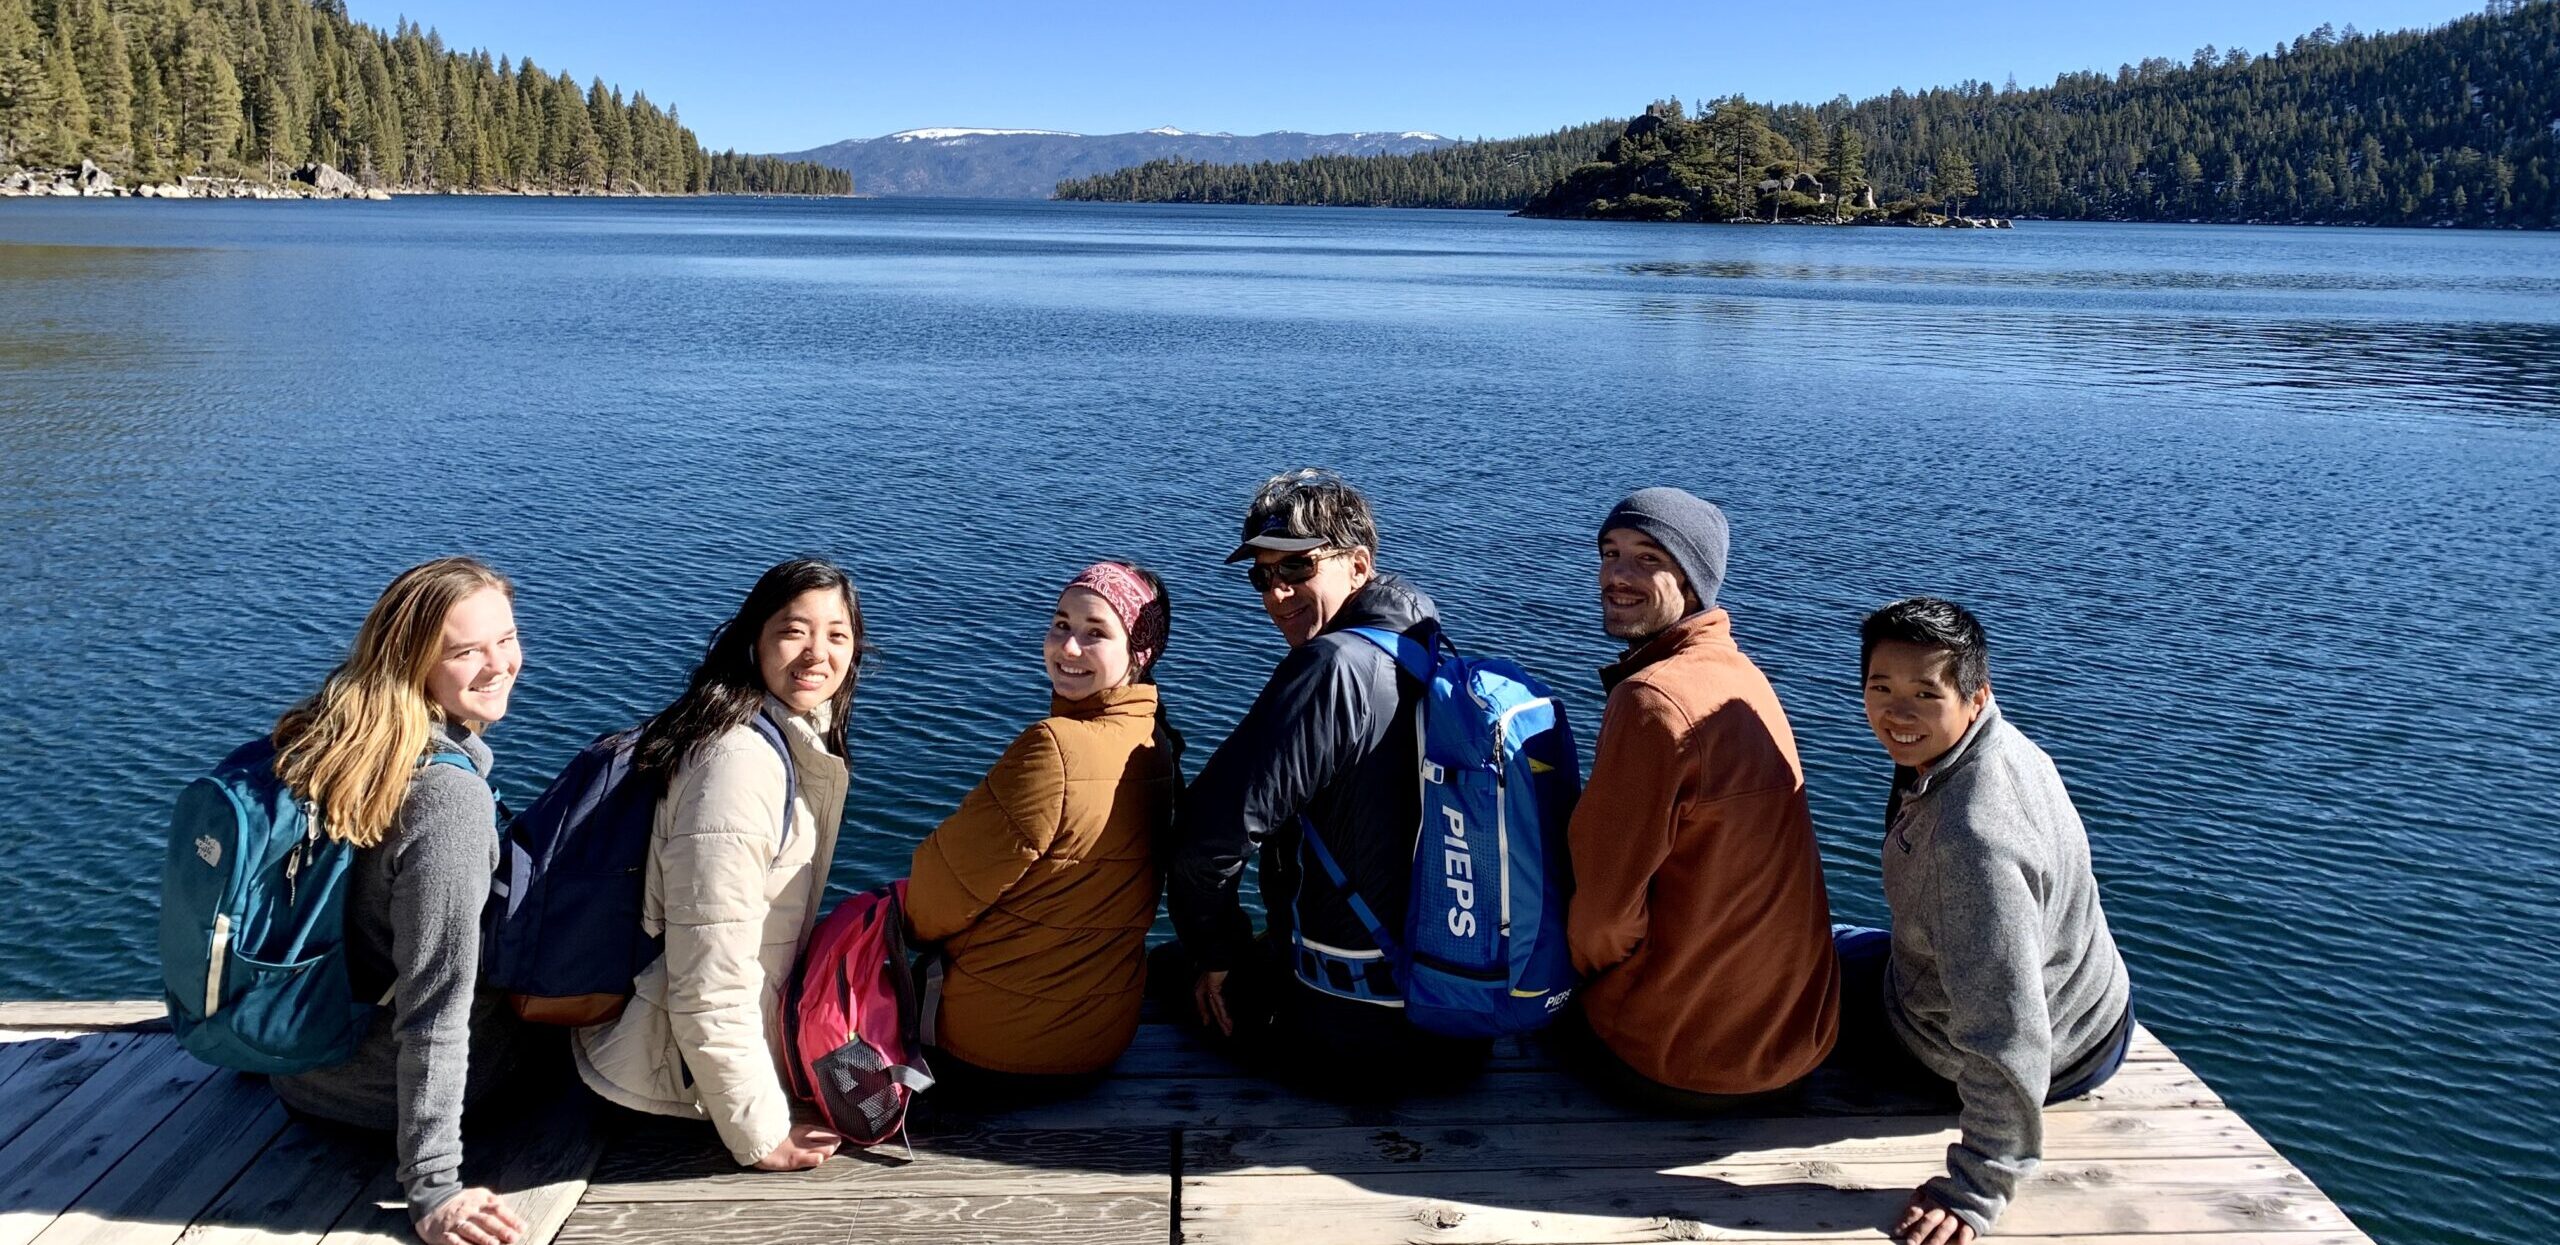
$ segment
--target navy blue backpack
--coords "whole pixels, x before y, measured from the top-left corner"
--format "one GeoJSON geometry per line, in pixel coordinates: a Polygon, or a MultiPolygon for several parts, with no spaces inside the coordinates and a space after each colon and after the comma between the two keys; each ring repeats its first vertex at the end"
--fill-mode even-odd
{"type": "MultiPolygon", "coordinates": [[[[165,1004],[181,1047],[207,1063],[254,1073],[290,1075],[341,1062],[354,1055],[380,1002],[355,998],[345,953],[344,915],[348,877],[357,849],[323,833],[317,817],[276,777],[273,741],[263,737],[237,749],[209,774],[186,785],[178,798],[167,833],[158,928],[165,1004]]],[[[441,751],[424,760],[478,771],[463,754],[441,751]]]]}
{"type": "MultiPolygon", "coordinates": [[[[640,731],[636,728],[604,735],[581,751],[505,831],[489,904],[483,912],[481,971],[486,984],[509,992],[516,1014],[531,1022],[574,1027],[601,1023],[619,1016],[631,995],[634,979],[662,953],[662,939],[647,934],[643,925],[646,868],[660,786],[634,775],[633,762],[640,731]]],[[[760,712],[750,722],[782,757],[786,777],[782,834],[788,839],[796,781],[790,750],[777,726],[760,712]]]]}
{"type": "Polygon", "coordinates": [[[1355,889],[1310,820],[1304,822],[1304,843],[1367,928],[1379,950],[1375,957],[1306,943],[1301,930],[1295,952],[1300,980],[1322,991],[1380,1002],[1363,961],[1383,959],[1411,1024],[1451,1037],[1488,1037],[1534,1031],[1558,1015],[1577,984],[1565,935],[1571,886],[1567,828],[1580,788],[1578,752],[1561,706],[1547,686],[1511,661],[1461,656],[1435,628],[1428,643],[1377,628],[1351,628],[1350,633],[1380,647],[1426,689],[1422,711],[1422,821],[1415,846],[1406,929],[1391,932],[1355,889]]]}

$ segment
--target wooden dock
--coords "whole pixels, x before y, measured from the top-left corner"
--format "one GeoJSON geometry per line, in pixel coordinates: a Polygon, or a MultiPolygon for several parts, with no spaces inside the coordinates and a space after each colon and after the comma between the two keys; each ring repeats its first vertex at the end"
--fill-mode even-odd
{"type": "MultiPolygon", "coordinates": [[[[1238,1074],[1166,1025],[1148,1024],[1109,1082],[1081,1098],[978,1117],[941,1112],[916,1128],[914,1162],[845,1155],[810,1173],[741,1172],[701,1126],[592,1115],[582,1091],[527,1105],[495,1136],[467,1133],[468,1179],[504,1190],[546,1241],[965,1245],[1028,1242],[1260,1245],[1529,1242],[1557,1245],[1704,1240],[1877,1240],[1913,1185],[1940,1170],[1953,1120],[1819,1089],[1786,1118],[1657,1119],[1612,1106],[1522,1043],[1499,1047],[1493,1068],[1469,1090],[1377,1108],[1312,1101],[1238,1074]]],[[[0,1245],[412,1242],[385,1144],[324,1133],[288,1119],[263,1081],[200,1065],[174,1045],[156,1003],[0,1004],[0,1245]]],[[[2147,1032],[2119,1076],[2090,1098],[2050,1110],[2046,1162],[1997,1233],[2046,1245],[2368,1245],[2346,1216],[2147,1032]]]]}

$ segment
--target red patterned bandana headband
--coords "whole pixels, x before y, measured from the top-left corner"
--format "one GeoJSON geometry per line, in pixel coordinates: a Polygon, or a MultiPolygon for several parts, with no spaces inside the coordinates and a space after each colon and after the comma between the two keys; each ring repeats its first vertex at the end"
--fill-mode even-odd
{"type": "Polygon", "coordinates": [[[1084,588],[1102,597],[1122,624],[1128,637],[1133,677],[1151,669],[1161,655],[1167,639],[1168,609],[1158,593],[1130,565],[1106,561],[1088,566],[1067,585],[1067,589],[1084,588]]]}

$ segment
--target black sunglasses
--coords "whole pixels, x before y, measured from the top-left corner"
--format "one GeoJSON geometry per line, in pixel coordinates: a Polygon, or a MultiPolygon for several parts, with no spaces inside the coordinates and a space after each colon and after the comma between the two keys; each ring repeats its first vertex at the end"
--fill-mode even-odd
{"type": "Polygon", "coordinates": [[[1247,577],[1256,591],[1267,591],[1278,585],[1300,585],[1314,577],[1323,558],[1334,555],[1328,551],[1323,553],[1295,555],[1267,564],[1257,562],[1247,567],[1247,577]]]}

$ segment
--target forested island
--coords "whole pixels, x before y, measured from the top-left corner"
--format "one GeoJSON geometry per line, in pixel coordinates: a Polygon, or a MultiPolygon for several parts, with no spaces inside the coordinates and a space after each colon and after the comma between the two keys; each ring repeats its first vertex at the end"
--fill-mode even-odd
{"type": "Polygon", "coordinates": [[[0,0],[0,181],[18,164],[20,190],[85,161],[81,188],[144,185],[177,193],[232,193],[301,186],[309,192],[381,191],[565,194],[852,193],[851,174],[820,166],[704,149],[671,107],[519,60],[448,49],[436,34],[404,20],[390,33],[349,19],[342,0],[0,0]]]}
{"type": "Polygon", "coordinates": [[[1569,166],[1542,181],[1491,175],[1501,143],[1471,143],[1422,155],[1245,166],[1153,165],[1059,185],[1060,199],[1504,208],[1541,214],[1660,220],[1921,219],[1938,213],[2051,218],[2560,228],[2560,0],[2493,0],[2486,11],[2430,30],[2373,35],[2324,27],[2263,53],[2203,46],[2182,62],[2157,57],[2107,73],[2070,73],[2039,89],[1979,82],[1865,99],[1768,106],[1733,96],[1689,106],[1663,100],[1631,123],[1582,126],[1515,143],[1584,144],[1569,166]]]}
{"type": "Polygon", "coordinates": [[[1479,140],[1420,153],[1395,156],[1324,156],[1304,160],[1225,164],[1159,159],[1101,175],[1058,183],[1056,198],[1113,201],[1514,209],[1597,155],[1623,129],[1621,120],[1605,120],[1525,138],[1479,140]]]}

